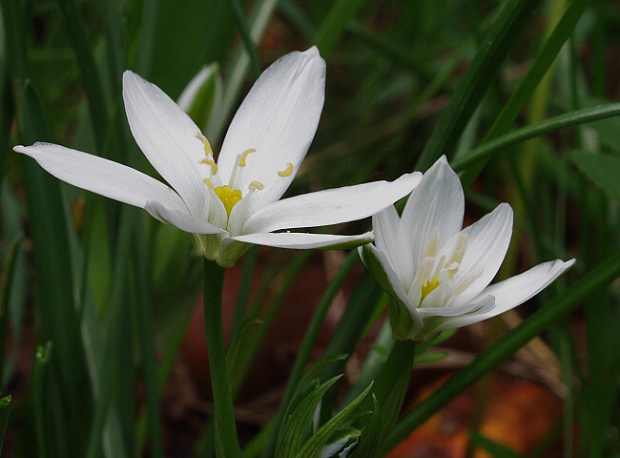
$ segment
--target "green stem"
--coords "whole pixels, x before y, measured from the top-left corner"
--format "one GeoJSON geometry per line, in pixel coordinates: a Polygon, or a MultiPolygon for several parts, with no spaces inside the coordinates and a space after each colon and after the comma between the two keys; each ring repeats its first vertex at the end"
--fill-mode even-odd
{"type": "Polygon", "coordinates": [[[222,293],[225,270],[214,262],[205,259],[204,266],[204,311],[205,329],[208,351],[214,403],[214,415],[216,432],[217,456],[226,458],[241,457],[241,452],[237,434],[233,406],[232,392],[227,370],[222,321],[222,293]]]}

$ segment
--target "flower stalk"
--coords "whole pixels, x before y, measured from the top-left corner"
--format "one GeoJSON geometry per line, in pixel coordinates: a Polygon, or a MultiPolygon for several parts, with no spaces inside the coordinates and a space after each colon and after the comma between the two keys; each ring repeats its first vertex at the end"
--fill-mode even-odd
{"type": "Polygon", "coordinates": [[[225,270],[214,262],[204,259],[204,289],[203,296],[205,331],[207,343],[214,404],[215,436],[217,457],[233,458],[242,456],[237,434],[231,387],[226,364],[226,357],[223,332],[222,315],[222,293],[225,270]]]}

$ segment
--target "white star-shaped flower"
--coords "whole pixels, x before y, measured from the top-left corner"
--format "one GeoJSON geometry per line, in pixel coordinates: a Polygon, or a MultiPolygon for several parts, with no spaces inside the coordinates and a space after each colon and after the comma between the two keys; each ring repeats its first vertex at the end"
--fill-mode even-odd
{"type": "Polygon", "coordinates": [[[442,330],[460,327],[496,316],[524,302],[542,290],[574,263],[575,259],[565,262],[559,260],[543,263],[521,274],[489,286],[501,266],[510,242],[513,219],[512,208],[507,204],[500,204],[495,210],[467,228],[462,229],[464,210],[464,194],[459,178],[444,158],[440,158],[425,174],[420,184],[412,192],[400,218],[393,205],[372,217],[376,243],[359,248],[360,256],[380,285],[390,295],[390,318],[395,339],[426,340],[442,330]]]}
{"type": "Polygon", "coordinates": [[[31,156],[52,175],[75,186],[145,209],[154,217],[195,235],[196,245],[199,253],[225,267],[231,267],[252,243],[289,248],[341,248],[358,246],[372,241],[372,233],[348,236],[291,232],[287,230],[336,224],[371,216],[409,193],[420,181],[421,173],[407,174],[392,182],[375,182],[280,199],[295,176],[316,132],[324,100],[325,62],[314,47],[304,52],[293,52],[279,59],[260,76],[239,108],[230,125],[217,160],[208,141],[187,114],[160,89],[128,70],[123,77],[123,98],[132,133],[139,147],[167,184],[121,164],[54,144],[36,143],[31,146],[15,146],[15,151],[31,156]]]}

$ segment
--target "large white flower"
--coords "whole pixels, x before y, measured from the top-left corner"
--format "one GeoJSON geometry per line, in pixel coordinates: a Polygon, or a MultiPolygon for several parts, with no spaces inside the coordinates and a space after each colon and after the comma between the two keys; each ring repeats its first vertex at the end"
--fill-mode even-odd
{"type": "Polygon", "coordinates": [[[511,238],[513,214],[509,204],[500,204],[495,210],[467,228],[462,229],[464,209],[464,196],[460,180],[445,159],[441,157],[425,174],[420,185],[413,190],[400,218],[393,205],[372,217],[376,243],[359,248],[360,256],[378,282],[390,297],[390,318],[395,339],[425,340],[442,330],[460,327],[496,316],[524,302],[542,290],[574,263],[574,259],[567,262],[559,260],[543,263],[519,275],[489,286],[504,259],[511,238]]]}
{"type": "Polygon", "coordinates": [[[241,105],[231,123],[216,161],[210,144],[187,114],[160,89],[128,70],[123,77],[123,97],[130,127],[138,146],[169,186],[140,172],[118,163],[53,144],[37,143],[29,147],[15,146],[15,151],[31,156],[52,175],[73,185],[145,209],[154,217],[195,235],[197,250],[224,267],[232,266],[251,244],[291,248],[322,248],[351,247],[372,241],[372,233],[350,236],[297,233],[282,230],[323,226],[360,219],[376,213],[409,193],[422,178],[418,173],[405,175],[392,182],[376,182],[307,194],[280,200],[296,174],[316,132],[324,100],[325,64],[315,47],[303,52],[293,52],[279,59],[260,76],[241,105]]]}

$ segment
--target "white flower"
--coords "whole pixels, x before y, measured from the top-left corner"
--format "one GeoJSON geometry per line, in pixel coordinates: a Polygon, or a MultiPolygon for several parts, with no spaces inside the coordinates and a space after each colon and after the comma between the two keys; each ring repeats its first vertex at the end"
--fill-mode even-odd
{"type": "Polygon", "coordinates": [[[459,178],[442,156],[425,174],[420,185],[413,190],[400,218],[392,205],[373,217],[375,245],[370,244],[359,248],[360,256],[380,285],[390,296],[390,318],[395,339],[426,340],[442,330],[460,327],[496,316],[524,302],[542,290],[574,263],[574,259],[567,262],[559,260],[543,263],[519,275],[489,286],[504,259],[511,238],[513,213],[509,204],[500,204],[495,210],[467,228],[462,229],[464,209],[464,195],[459,178]]]}
{"type": "Polygon", "coordinates": [[[324,100],[325,64],[315,47],[303,52],[293,52],[279,59],[261,75],[241,105],[232,121],[216,162],[210,144],[187,114],[157,87],[128,70],[123,77],[123,97],[130,127],[138,146],[169,186],[140,172],[118,163],[53,144],[37,143],[29,147],[15,146],[15,151],[31,156],[52,175],[73,185],[145,209],[154,217],[195,235],[197,251],[224,267],[232,266],[251,244],[291,248],[332,248],[351,247],[372,241],[372,233],[350,236],[281,232],[276,231],[335,224],[360,219],[376,213],[409,193],[421,179],[421,174],[407,174],[392,182],[376,182],[307,194],[280,200],[296,174],[315,134],[324,100]]]}

